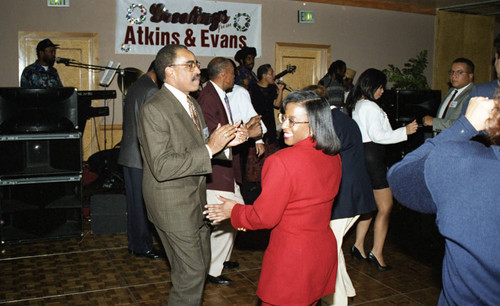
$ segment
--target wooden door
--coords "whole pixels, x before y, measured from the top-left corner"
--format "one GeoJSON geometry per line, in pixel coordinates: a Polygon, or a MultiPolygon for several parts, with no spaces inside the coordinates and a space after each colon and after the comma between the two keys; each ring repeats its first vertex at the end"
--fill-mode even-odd
{"type": "Polygon", "coordinates": [[[293,90],[301,89],[306,86],[319,83],[319,81],[327,71],[329,65],[331,49],[329,45],[296,44],[294,43],[283,43],[277,42],[275,48],[275,62],[274,69],[276,74],[286,69],[288,65],[293,65],[297,67],[295,73],[286,75],[281,79],[293,90]]]}
{"type": "MultiPolygon", "coordinates": [[[[275,62],[274,69],[276,74],[287,69],[288,65],[296,66],[296,71],[292,74],[285,75],[281,80],[286,83],[288,88],[292,90],[297,90],[313,84],[317,84],[326,73],[330,64],[331,48],[329,45],[302,44],[277,42],[275,46],[275,62]]],[[[278,110],[275,111],[277,126],[279,123],[277,120],[278,110]]],[[[289,91],[284,91],[283,98],[287,95],[289,91]]]]}
{"type": "MultiPolygon", "coordinates": [[[[57,57],[74,59],[79,62],[87,64],[96,65],[98,61],[98,34],[94,33],[72,33],[50,32],[38,32],[20,31],[18,37],[19,59],[19,81],[23,70],[26,66],[32,63],[37,59],[36,48],[39,41],[48,38],[54,43],[59,45],[57,52],[57,57]]],[[[99,74],[94,71],[82,68],[69,67],[62,64],[54,64],[65,87],[75,87],[79,90],[98,90],[98,84],[99,74]]],[[[98,118],[93,118],[87,122],[83,136],[83,160],[87,160],[89,156],[98,151],[101,146],[102,140],[98,141],[99,138],[103,138],[100,130],[100,126],[98,118]]],[[[93,101],[93,106],[98,106],[99,101],[93,101]]]]}

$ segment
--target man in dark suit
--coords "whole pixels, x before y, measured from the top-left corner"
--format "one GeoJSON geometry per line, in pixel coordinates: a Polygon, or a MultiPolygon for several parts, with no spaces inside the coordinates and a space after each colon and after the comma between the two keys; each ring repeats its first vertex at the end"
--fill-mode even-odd
{"type": "Polygon", "coordinates": [[[422,120],[424,126],[432,126],[433,131],[437,133],[449,127],[461,114],[466,101],[473,87],[474,65],[469,59],[463,58],[458,58],[453,61],[449,74],[449,81],[452,86],[446,95],[439,108],[436,117],[429,116],[429,115],[423,117],[422,120]]]}
{"type": "Polygon", "coordinates": [[[206,175],[212,172],[211,158],[230,143],[236,145],[242,141],[235,127],[229,124],[217,127],[210,136],[198,103],[188,95],[199,88],[200,65],[193,53],[181,45],[167,45],[160,50],[155,59],[155,70],[159,79],[166,83],[141,109],[138,122],[138,134],[143,160],[143,194],[149,219],[155,226],[166,252],[170,264],[172,285],[169,295],[169,305],[201,305],[204,285],[210,261],[210,238],[209,227],[203,213],[206,202],[206,175]]]}
{"type": "Polygon", "coordinates": [[[142,193],[142,159],[140,153],[139,144],[137,138],[137,116],[142,105],[154,94],[159,90],[157,79],[154,69],[154,60],[148,69],[147,73],[142,76],[130,86],[125,97],[123,107],[123,133],[120,148],[118,163],[123,166],[124,177],[127,207],[127,227],[128,247],[129,253],[141,257],[145,257],[155,259],[164,257],[161,253],[153,248],[152,234],[146,214],[142,193]]]}
{"type": "MultiPolygon", "coordinates": [[[[228,97],[225,91],[233,87],[235,77],[233,64],[228,59],[221,57],[216,57],[210,61],[207,67],[209,79],[210,80],[200,93],[198,98],[209,132],[215,130],[218,124],[234,124],[228,97]]],[[[240,203],[244,202],[240,191],[236,181],[241,182],[241,172],[240,168],[239,155],[233,153],[230,147],[218,154],[224,154],[228,157],[232,156],[232,160],[224,160],[212,159],[212,174],[208,176],[207,189],[207,203],[218,203],[217,194],[231,199],[240,203]]],[[[215,227],[211,234],[211,262],[207,281],[216,284],[231,284],[231,280],[221,275],[225,262],[229,260],[232,250],[236,233],[229,220],[226,220],[215,227]]]]}
{"type": "Polygon", "coordinates": [[[469,102],[472,97],[486,97],[491,99],[494,98],[500,86],[500,34],[494,39],[495,57],[494,65],[497,78],[493,81],[476,85],[472,90],[469,97],[465,102],[462,110],[462,114],[465,115],[465,112],[468,106],[469,102]]]}

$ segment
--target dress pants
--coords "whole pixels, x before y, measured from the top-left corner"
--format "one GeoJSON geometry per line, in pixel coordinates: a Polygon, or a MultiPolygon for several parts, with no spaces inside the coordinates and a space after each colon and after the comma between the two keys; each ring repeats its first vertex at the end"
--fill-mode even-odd
{"type": "Polygon", "coordinates": [[[335,289],[335,293],[324,297],[321,300],[321,305],[330,305],[341,306],[348,305],[348,297],[352,297],[356,295],[356,293],[346,269],[346,266],[344,256],[342,249],[343,237],[356,222],[360,215],[357,216],[339,219],[331,220],[330,225],[337,241],[338,261],[338,269],[335,289]]]}
{"type": "Polygon", "coordinates": [[[156,228],[165,250],[170,265],[172,286],[169,294],[168,305],[173,306],[197,306],[202,305],[203,292],[208,269],[210,262],[210,228],[205,224],[199,228],[195,228],[191,231],[171,232],[166,232],[157,226],[156,228]]]}
{"type": "Polygon", "coordinates": [[[145,253],[153,249],[152,234],[149,222],[147,218],[146,210],[143,198],[142,189],[142,183],[143,171],[142,169],[123,166],[124,179],[125,185],[127,209],[127,225],[128,249],[136,253],[145,253]]]}
{"type": "MultiPolygon", "coordinates": [[[[223,268],[223,263],[230,259],[236,235],[236,230],[232,227],[230,219],[228,219],[216,225],[210,236],[211,246],[211,261],[208,275],[216,277],[221,275],[223,268]]],[[[240,191],[239,187],[235,182],[235,193],[231,192],[214,190],[207,190],[207,203],[213,204],[214,203],[220,203],[220,200],[217,199],[216,195],[220,195],[226,198],[234,200],[238,203],[242,204],[244,201],[240,191]]]]}

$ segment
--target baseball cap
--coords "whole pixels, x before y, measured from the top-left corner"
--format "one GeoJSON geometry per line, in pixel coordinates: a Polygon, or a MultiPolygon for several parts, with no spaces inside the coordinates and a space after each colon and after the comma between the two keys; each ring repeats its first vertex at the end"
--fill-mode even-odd
{"type": "Polygon", "coordinates": [[[59,45],[58,44],[54,44],[50,39],[44,39],[38,43],[37,48],[36,47],[37,52],[42,51],[49,47],[56,47],[56,49],[59,45]]]}

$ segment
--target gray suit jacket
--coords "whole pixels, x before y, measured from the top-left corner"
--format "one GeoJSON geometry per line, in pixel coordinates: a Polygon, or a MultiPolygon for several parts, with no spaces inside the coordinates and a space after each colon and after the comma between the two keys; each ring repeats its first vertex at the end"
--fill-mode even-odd
{"type": "MultiPolygon", "coordinates": [[[[464,107],[466,101],[474,86],[471,84],[464,90],[453,100],[457,102],[456,107],[448,107],[444,118],[433,118],[433,131],[439,132],[451,126],[454,121],[458,119],[462,112],[462,108],[464,107]]],[[[445,97],[451,94],[456,88],[451,88],[448,92],[445,97]]],[[[444,99],[441,104],[444,103],[444,99]]]]}
{"type": "Polygon", "coordinates": [[[118,163],[123,166],[142,169],[142,160],[140,152],[139,145],[137,138],[137,119],[141,106],[154,94],[159,90],[157,86],[151,78],[146,74],[137,79],[128,90],[123,105],[123,135],[120,145],[120,149],[118,163]]]}
{"type": "MultiPolygon", "coordinates": [[[[147,209],[149,219],[158,227],[167,232],[186,231],[192,232],[197,230],[204,224],[203,207],[206,203],[206,174],[211,173],[212,169],[210,157],[205,144],[205,139],[198,131],[191,118],[181,104],[166,87],[162,86],[161,90],[154,95],[141,109],[138,122],[138,136],[144,161],[143,170],[143,194],[147,209]]],[[[199,116],[202,129],[207,130],[199,104],[194,102],[199,116]]]]}

